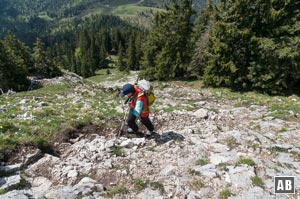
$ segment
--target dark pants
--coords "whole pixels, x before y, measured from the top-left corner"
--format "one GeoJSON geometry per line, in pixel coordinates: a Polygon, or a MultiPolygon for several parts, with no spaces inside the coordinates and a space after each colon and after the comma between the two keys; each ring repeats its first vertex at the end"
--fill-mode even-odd
{"type": "MultiPolygon", "coordinates": [[[[132,128],[133,131],[136,132],[138,131],[138,127],[136,123],[136,116],[135,116],[129,112],[128,119],[127,118],[127,123],[130,128],[132,128]]],[[[154,129],[154,127],[152,123],[149,118],[150,117],[140,117],[142,124],[146,126],[146,127],[149,131],[153,131],[154,129]]]]}

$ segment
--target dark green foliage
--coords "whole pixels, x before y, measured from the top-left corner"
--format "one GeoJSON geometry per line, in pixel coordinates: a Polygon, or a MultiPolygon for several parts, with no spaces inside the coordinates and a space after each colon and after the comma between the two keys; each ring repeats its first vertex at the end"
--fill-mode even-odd
{"type": "Polygon", "coordinates": [[[0,75],[1,79],[0,83],[0,87],[4,92],[10,89],[17,91],[23,90],[27,88],[30,82],[27,80],[28,68],[32,67],[32,62],[28,47],[23,43],[18,40],[13,34],[9,33],[4,38],[0,43],[0,75]]]}
{"type": "Polygon", "coordinates": [[[120,71],[124,71],[126,68],[126,66],[123,55],[123,52],[124,54],[122,45],[120,42],[118,49],[118,59],[116,64],[118,68],[120,71]]]}
{"type": "MultiPolygon", "coordinates": [[[[64,68],[72,71],[85,77],[89,77],[94,75],[96,70],[106,68],[108,67],[109,60],[108,59],[109,55],[115,55],[118,50],[120,44],[123,48],[122,52],[127,52],[121,59],[123,61],[127,60],[127,62],[122,63],[122,67],[129,67],[127,68],[137,70],[139,67],[139,60],[141,56],[141,52],[136,48],[140,49],[141,41],[144,37],[145,33],[141,30],[123,21],[119,17],[113,16],[96,15],[84,20],[80,20],[70,24],[69,28],[73,30],[69,32],[57,32],[55,37],[51,37],[47,44],[55,61],[56,60],[60,60],[59,64],[64,68]]],[[[120,67],[119,63],[116,64],[120,67]]]]}
{"type": "Polygon", "coordinates": [[[37,38],[35,43],[34,44],[32,58],[33,56],[34,66],[30,72],[33,75],[45,78],[49,78],[61,75],[62,74],[60,70],[55,66],[51,59],[48,58],[45,51],[44,50],[43,44],[40,38],[37,38]]]}
{"type": "Polygon", "coordinates": [[[128,42],[127,55],[127,64],[126,64],[128,69],[133,70],[137,70],[139,68],[138,63],[137,55],[136,50],[137,52],[136,47],[134,42],[135,38],[135,35],[131,35],[128,42]]]}
{"type": "MultiPolygon", "coordinates": [[[[278,0],[229,0],[225,1],[207,0],[205,9],[200,11],[193,30],[193,14],[192,5],[196,8],[205,4],[203,0],[166,0],[162,1],[152,0],[145,0],[140,4],[162,7],[166,9],[156,14],[151,32],[145,42],[146,32],[125,22],[118,17],[101,15],[91,15],[85,18],[80,16],[87,16],[85,12],[96,4],[105,5],[106,1],[87,0],[37,1],[32,2],[28,0],[2,0],[0,4],[0,38],[8,30],[15,31],[17,38],[29,44],[33,52],[31,57],[29,49],[21,41],[6,38],[1,41],[0,60],[0,68],[1,87],[5,90],[12,88],[16,90],[25,89],[27,82],[26,75],[35,75],[44,77],[48,75],[51,77],[59,74],[58,67],[73,71],[85,77],[93,76],[97,69],[108,68],[108,64],[112,60],[110,55],[118,55],[117,65],[120,70],[137,70],[142,69],[140,75],[150,79],[168,80],[187,77],[191,75],[202,76],[207,85],[218,86],[225,86],[237,89],[252,89],[275,93],[299,90],[300,78],[299,62],[300,56],[300,40],[299,36],[300,24],[300,2],[295,0],[282,1],[278,0]],[[41,38],[39,42],[33,42],[37,37],[41,38]],[[17,81],[10,81],[16,77],[17,81]],[[220,2],[218,6],[213,3],[220,2]]],[[[123,1],[111,0],[110,5],[120,5],[124,3],[135,3],[139,0],[129,0],[123,1]]]]}
{"type": "Polygon", "coordinates": [[[226,86],[239,89],[250,89],[263,90],[272,93],[282,93],[292,89],[300,89],[295,86],[300,84],[299,60],[300,56],[299,22],[300,18],[300,2],[295,0],[283,1],[274,0],[252,1],[248,0],[234,1],[230,0],[222,3],[218,8],[218,12],[215,14],[213,27],[211,31],[208,50],[211,57],[209,57],[205,71],[204,77],[206,84],[217,86],[226,86]]]}
{"type": "Polygon", "coordinates": [[[54,65],[51,58],[47,57],[47,55],[43,48],[43,44],[41,39],[37,38],[31,53],[29,48],[23,43],[18,40],[12,33],[8,33],[0,42],[0,76],[1,78],[0,87],[4,92],[10,89],[17,91],[27,90],[29,85],[29,81],[26,76],[51,77],[57,76],[62,74],[60,70],[54,65]]]}
{"type": "Polygon", "coordinates": [[[300,76],[300,68],[299,64],[300,58],[300,2],[295,0],[291,0],[283,2],[276,0],[271,1],[265,4],[270,8],[266,16],[268,20],[266,24],[269,31],[265,31],[262,27],[257,26],[257,28],[261,33],[261,35],[256,35],[251,38],[251,44],[258,50],[253,53],[257,58],[254,62],[250,64],[249,70],[250,70],[249,78],[253,83],[253,87],[257,88],[261,88],[265,90],[274,90],[279,92],[283,92],[287,90],[299,90],[300,76]]]}
{"type": "Polygon", "coordinates": [[[193,57],[191,62],[190,71],[191,75],[201,76],[204,74],[204,70],[207,64],[209,57],[208,47],[209,35],[212,27],[213,17],[215,7],[212,1],[213,0],[207,0],[206,7],[206,9],[200,11],[197,18],[195,22],[195,26],[194,30],[193,41],[196,45],[196,49],[194,53],[193,52],[193,57]]]}
{"type": "MultiPolygon", "coordinates": [[[[145,0],[140,4],[143,5],[151,7],[157,7],[164,8],[165,3],[166,4],[168,4],[173,0],[145,0]]],[[[193,5],[193,8],[197,10],[202,9],[205,7],[206,0],[194,0],[192,1],[193,5]]]]}
{"type": "Polygon", "coordinates": [[[146,72],[141,73],[156,79],[163,80],[182,77],[187,74],[187,67],[190,61],[191,57],[192,46],[190,40],[192,29],[191,17],[193,13],[190,0],[181,0],[179,4],[176,4],[173,0],[170,7],[166,6],[166,12],[159,12],[155,17],[154,26],[143,48],[144,52],[142,67],[146,72]]]}

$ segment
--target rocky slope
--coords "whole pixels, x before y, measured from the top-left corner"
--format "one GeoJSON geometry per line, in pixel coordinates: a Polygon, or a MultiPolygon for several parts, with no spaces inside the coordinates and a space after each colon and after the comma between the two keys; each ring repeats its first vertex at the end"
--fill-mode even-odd
{"type": "MultiPolygon", "coordinates": [[[[157,128],[157,134],[149,138],[128,136],[124,135],[116,138],[116,128],[101,128],[94,126],[85,127],[78,132],[78,136],[65,142],[56,143],[59,150],[59,155],[51,154],[45,154],[38,150],[33,150],[31,154],[27,154],[20,164],[1,166],[0,190],[5,190],[0,198],[67,198],[84,198],[88,199],[97,198],[153,198],[157,199],[170,198],[178,199],[185,198],[191,199],[198,198],[230,198],[234,199],[249,198],[288,198],[287,194],[275,195],[273,176],[296,176],[295,185],[299,185],[300,151],[299,138],[300,124],[296,122],[290,122],[266,116],[269,112],[266,106],[251,105],[246,107],[236,107],[232,101],[218,100],[208,91],[184,86],[179,83],[173,82],[157,86],[159,89],[155,91],[157,98],[154,112],[151,118],[157,128]]],[[[103,82],[102,86],[111,88],[112,82],[103,82]]],[[[117,81],[115,85],[121,86],[125,81],[117,81]]],[[[135,78],[126,80],[132,82],[135,78]]],[[[122,111],[121,107],[115,108],[122,111]]]]}

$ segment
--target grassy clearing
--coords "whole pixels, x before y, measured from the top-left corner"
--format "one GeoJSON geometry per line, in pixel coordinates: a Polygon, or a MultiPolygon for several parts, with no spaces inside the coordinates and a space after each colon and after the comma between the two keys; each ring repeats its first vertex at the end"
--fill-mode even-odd
{"type": "Polygon", "coordinates": [[[144,12],[151,10],[155,10],[154,11],[158,10],[158,9],[146,7],[139,6],[133,5],[121,5],[112,10],[112,14],[115,15],[122,17],[130,17],[137,16],[139,13],[144,12]]]}
{"type": "Polygon", "coordinates": [[[32,144],[41,147],[45,147],[47,143],[56,138],[59,133],[65,130],[77,128],[88,124],[101,125],[105,123],[104,118],[122,115],[114,109],[119,103],[118,98],[112,93],[105,92],[101,87],[94,84],[93,82],[109,80],[120,79],[122,74],[113,69],[111,73],[107,75],[104,71],[99,71],[99,75],[92,78],[92,81],[86,81],[85,86],[77,85],[62,84],[54,85],[47,85],[39,89],[27,92],[21,92],[8,96],[0,96],[0,160],[6,149],[14,149],[19,145],[32,144]]]}
{"type": "Polygon", "coordinates": [[[299,96],[294,95],[290,96],[269,96],[269,95],[256,92],[234,92],[229,89],[225,88],[207,88],[202,90],[207,90],[212,93],[214,97],[221,101],[228,100],[232,101],[235,107],[239,107],[243,106],[245,107],[249,107],[253,105],[267,106],[270,112],[267,116],[271,116],[275,118],[291,121],[300,121],[300,100],[299,96]]]}
{"type": "Polygon", "coordinates": [[[96,7],[87,8],[87,9],[83,11],[82,16],[87,17],[97,14],[114,15],[118,16],[125,19],[129,17],[134,18],[138,17],[141,13],[145,13],[149,12],[154,13],[158,11],[162,11],[162,9],[155,8],[151,7],[147,7],[136,5],[135,6],[136,1],[125,1],[127,2],[121,1],[123,2],[117,1],[110,1],[109,4],[96,6],[96,7]]]}
{"type": "Polygon", "coordinates": [[[96,75],[92,77],[86,79],[88,80],[99,83],[106,81],[111,81],[113,82],[122,79],[126,80],[127,79],[126,77],[130,74],[123,73],[125,72],[120,72],[118,69],[114,68],[111,68],[107,69],[103,69],[96,71],[96,75]]]}

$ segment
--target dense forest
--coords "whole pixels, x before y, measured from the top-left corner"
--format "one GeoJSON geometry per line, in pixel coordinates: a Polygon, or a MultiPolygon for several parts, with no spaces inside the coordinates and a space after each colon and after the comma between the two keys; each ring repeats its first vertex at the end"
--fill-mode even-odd
{"type": "MultiPolygon", "coordinates": [[[[300,79],[300,2],[295,0],[282,1],[278,0],[239,0],[215,1],[207,0],[204,9],[195,9],[195,1],[199,7],[203,5],[203,1],[182,0],[161,2],[164,6],[162,11],[158,11],[154,14],[151,29],[147,29],[129,23],[116,16],[108,15],[92,15],[88,17],[76,17],[82,10],[91,5],[93,1],[84,0],[80,1],[36,1],[30,5],[28,1],[20,1],[19,8],[15,6],[9,7],[11,1],[5,0],[0,7],[2,14],[1,20],[3,37],[0,42],[0,76],[1,80],[0,87],[4,92],[11,88],[15,90],[25,90],[29,83],[28,76],[45,77],[53,77],[61,74],[62,69],[72,71],[85,77],[93,76],[96,70],[109,67],[109,63],[113,61],[120,70],[141,70],[140,75],[151,80],[165,80],[197,78],[202,79],[207,86],[225,86],[237,90],[255,90],[275,94],[299,91],[300,79]],[[14,29],[21,20],[26,22],[28,31],[21,36],[14,29]],[[57,28],[55,33],[50,31],[60,24],[46,23],[54,19],[64,19],[63,28],[57,28]],[[47,19],[37,16],[33,10],[37,10],[39,14],[47,9],[47,19]],[[13,12],[23,20],[11,17],[13,12]],[[109,59],[114,55],[118,56],[116,60],[109,59]],[[25,10],[20,14],[21,6],[25,10]]],[[[141,3],[148,6],[162,6],[156,1],[146,0],[141,3]]],[[[98,1],[99,4],[107,5],[107,1],[98,1]]],[[[138,1],[126,1],[131,4],[138,1]]],[[[118,2],[110,1],[111,5],[118,2]]]]}

